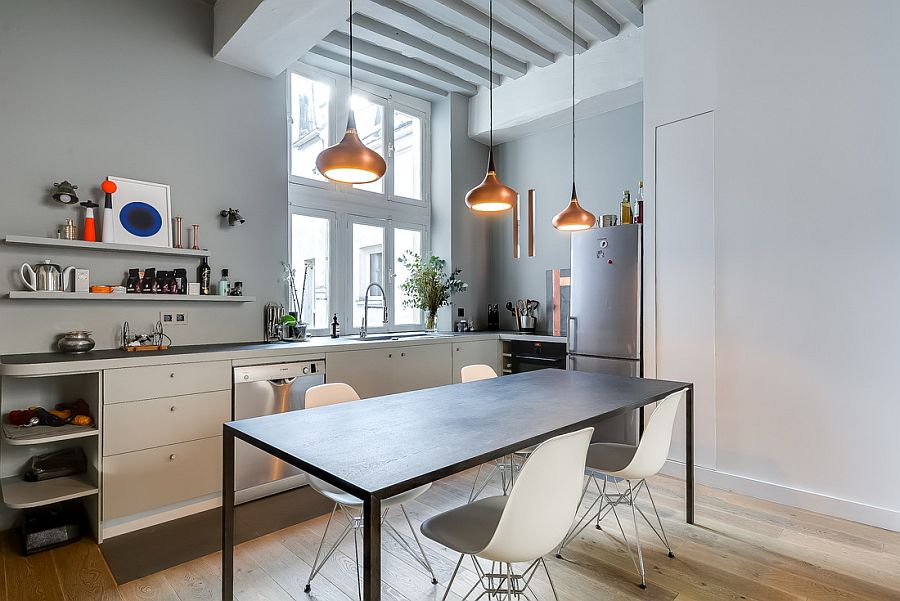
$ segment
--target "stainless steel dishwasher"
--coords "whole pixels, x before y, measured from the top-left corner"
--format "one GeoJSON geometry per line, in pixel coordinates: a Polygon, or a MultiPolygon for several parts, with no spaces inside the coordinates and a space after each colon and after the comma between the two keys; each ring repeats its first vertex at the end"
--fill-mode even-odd
{"type": "MultiPolygon", "coordinates": [[[[306,389],[325,382],[325,359],[314,360],[241,367],[234,367],[234,399],[233,416],[235,420],[245,419],[303,409],[306,389]]],[[[306,476],[302,471],[272,456],[241,441],[235,440],[235,480],[236,502],[241,503],[301,486],[306,483],[306,476]]]]}

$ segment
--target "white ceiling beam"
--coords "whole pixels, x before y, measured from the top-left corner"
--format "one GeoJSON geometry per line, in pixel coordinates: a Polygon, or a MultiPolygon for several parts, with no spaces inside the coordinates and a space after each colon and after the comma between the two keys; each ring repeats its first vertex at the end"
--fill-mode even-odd
{"type": "MultiPolygon", "coordinates": [[[[542,45],[556,52],[568,55],[572,55],[571,40],[571,29],[527,0],[494,0],[493,9],[495,20],[495,32],[498,23],[504,23],[542,45]]],[[[576,52],[582,52],[589,47],[589,43],[582,37],[576,34],[576,52]]],[[[472,4],[484,12],[489,10],[490,0],[470,0],[472,4]]]]}
{"type": "MultiPolygon", "coordinates": [[[[441,88],[447,91],[454,91],[473,96],[477,91],[477,86],[463,79],[429,64],[377,45],[354,37],[353,41],[354,63],[357,54],[370,58],[368,63],[381,66],[390,71],[397,72],[441,88]]],[[[348,53],[350,40],[348,35],[334,30],[324,38],[320,46],[325,44],[335,47],[341,54],[345,49],[348,53]]]]}
{"type": "MultiPolygon", "coordinates": [[[[448,92],[444,89],[378,66],[354,59],[354,79],[395,90],[412,96],[428,100],[435,101],[447,96],[448,92]]],[[[303,63],[332,72],[346,72],[349,61],[348,56],[317,46],[311,49],[301,60],[303,63]]]]}
{"type": "MultiPolygon", "coordinates": [[[[577,73],[576,88],[577,118],[582,119],[642,101],[643,88],[643,58],[642,29],[627,24],[618,37],[597,45],[575,57],[577,73]]],[[[516,80],[508,80],[494,91],[494,140],[496,144],[566,123],[571,119],[571,95],[572,57],[566,55],[553,65],[530,70],[528,74],[516,80]]],[[[484,143],[489,139],[490,125],[489,96],[485,88],[469,101],[469,136],[484,143]]]]}
{"type": "MultiPolygon", "coordinates": [[[[489,45],[439,21],[403,2],[396,0],[370,0],[366,2],[360,2],[360,11],[384,22],[389,22],[422,39],[442,47],[455,54],[478,64],[486,64],[489,56],[489,45]]],[[[495,48],[494,53],[495,72],[508,77],[519,77],[527,72],[528,64],[495,48]]]]}
{"type": "Polygon", "coordinates": [[[613,38],[617,36],[620,30],[620,25],[616,20],[600,7],[591,0],[575,0],[577,12],[576,15],[576,22],[578,22],[578,17],[581,16],[581,24],[587,29],[600,41],[605,41],[613,38]]]}
{"type": "Polygon", "coordinates": [[[267,77],[277,76],[347,18],[346,4],[330,0],[236,0],[218,0],[214,6],[213,56],[218,60],[267,77]]]}
{"type": "MultiPolygon", "coordinates": [[[[488,15],[462,0],[419,0],[422,10],[453,27],[467,32],[483,41],[488,40],[490,23],[488,15]]],[[[555,59],[555,53],[519,32],[501,22],[494,20],[494,45],[509,54],[534,65],[541,66],[552,64],[555,59]]]]}
{"type": "Polygon", "coordinates": [[[610,7],[621,14],[625,18],[634,25],[639,26],[643,26],[643,4],[642,0],[606,0],[610,7]]]}
{"type": "MultiPolygon", "coordinates": [[[[396,50],[402,54],[433,64],[443,70],[456,75],[476,85],[489,85],[491,81],[491,74],[488,68],[456,55],[449,51],[392,26],[362,14],[356,14],[353,20],[355,37],[374,43],[382,45],[386,48],[396,50]]],[[[499,84],[502,76],[494,73],[494,83],[499,84]]]]}

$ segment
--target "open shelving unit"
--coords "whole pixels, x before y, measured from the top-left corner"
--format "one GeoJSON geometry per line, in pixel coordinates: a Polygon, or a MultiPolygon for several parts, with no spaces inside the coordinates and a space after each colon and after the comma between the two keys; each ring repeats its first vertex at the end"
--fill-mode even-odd
{"type": "Polygon", "coordinates": [[[192,257],[210,256],[210,252],[207,248],[198,250],[187,248],[180,249],[165,247],[159,247],[103,242],[96,242],[16,235],[9,235],[4,238],[5,244],[32,246],[65,250],[86,250],[97,251],[139,253],[157,255],[192,257]]]}
{"type": "Polygon", "coordinates": [[[21,291],[10,291],[7,297],[13,300],[44,300],[111,301],[136,302],[147,301],[170,302],[208,302],[231,303],[242,303],[255,302],[256,298],[252,296],[185,295],[165,294],[110,294],[83,292],[43,292],[21,291]]]}
{"type": "Polygon", "coordinates": [[[36,482],[27,482],[20,476],[12,476],[0,479],[0,487],[5,505],[13,509],[27,509],[98,494],[99,490],[98,486],[92,482],[87,473],[36,482]]]}
{"type": "Polygon", "coordinates": [[[25,428],[21,428],[3,422],[2,431],[5,442],[12,446],[22,446],[64,441],[94,436],[98,436],[100,430],[96,427],[82,426],[69,424],[57,427],[47,426],[36,426],[25,428]]]}

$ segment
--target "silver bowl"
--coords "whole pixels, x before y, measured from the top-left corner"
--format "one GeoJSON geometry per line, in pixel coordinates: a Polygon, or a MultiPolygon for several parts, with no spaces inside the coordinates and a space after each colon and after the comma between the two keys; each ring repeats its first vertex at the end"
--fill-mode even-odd
{"type": "Polygon", "coordinates": [[[64,334],[58,341],[57,346],[61,352],[76,354],[86,353],[94,348],[95,342],[91,337],[92,332],[88,331],[72,331],[64,334]]]}

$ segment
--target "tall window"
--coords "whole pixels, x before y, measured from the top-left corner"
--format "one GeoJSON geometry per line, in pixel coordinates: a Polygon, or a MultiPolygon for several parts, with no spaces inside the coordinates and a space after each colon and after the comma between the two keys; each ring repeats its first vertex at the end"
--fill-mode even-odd
{"type": "MultiPolygon", "coordinates": [[[[423,327],[422,311],[404,306],[403,284],[409,280],[409,272],[398,260],[406,253],[429,255],[430,201],[430,102],[364,83],[355,83],[352,97],[346,78],[297,64],[288,81],[290,164],[288,189],[290,241],[288,259],[296,271],[297,296],[310,331],[316,335],[328,334],[332,315],[337,313],[344,334],[357,334],[363,322],[367,289],[373,283],[368,295],[367,328],[371,331],[417,330],[423,327]],[[384,156],[387,166],[386,176],[375,182],[353,186],[329,182],[316,170],[315,161],[321,150],[341,140],[349,107],[354,109],[358,134],[367,147],[384,156]]],[[[285,305],[295,311],[294,296],[285,289],[285,305]]]]}
{"type": "Polygon", "coordinates": [[[329,146],[330,132],[329,125],[331,88],[328,84],[302,76],[292,72],[290,82],[291,114],[290,136],[291,146],[291,175],[322,181],[326,180],[317,170],[315,164],[316,158],[323,149],[329,146]]]}

